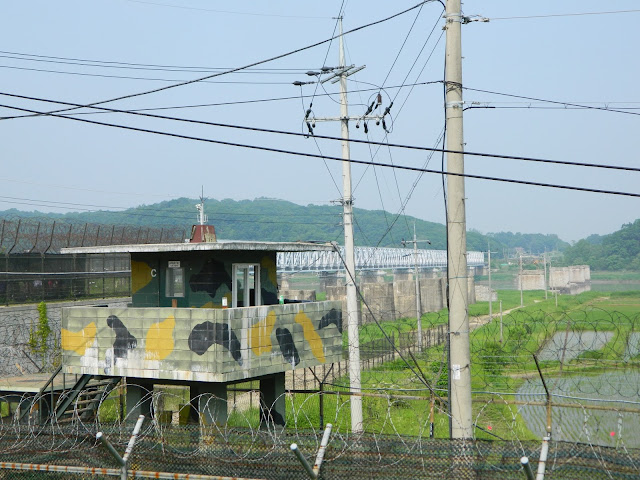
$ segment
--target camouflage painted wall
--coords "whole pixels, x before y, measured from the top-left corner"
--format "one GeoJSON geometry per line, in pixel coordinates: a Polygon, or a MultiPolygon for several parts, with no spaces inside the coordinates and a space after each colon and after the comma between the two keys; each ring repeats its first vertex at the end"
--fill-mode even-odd
{"type": "Polygon", "coordinates": [[[186,288],[184,297],[177,298],[177,306],[186,308],[190,307],[221,308],[223,296],[227,298],[228,305],[231,306],[232,267],[233,263],[251,263],[260,265],[260,276],[262,305],[278,304],[278,290],[276,268],[276,252],[244,251],[217,251],[215,252],[191,252],[146,254],[131,254],[132,298],[134,307],[172,306],[172,298],[165,296],[166,274],[169,261],[179,261],[185,269],[186,288]]]}
{"type": "Polygon", "coordinates": [[[309,303],[228,309],[138,308],[90,308],[76,307],[63,309],[61,336],[63,371],[67,373],[106,375],[188,381],[227,382],[339,361],[342,357],[341,311],[339,302],[315,302],[309,303]]]}

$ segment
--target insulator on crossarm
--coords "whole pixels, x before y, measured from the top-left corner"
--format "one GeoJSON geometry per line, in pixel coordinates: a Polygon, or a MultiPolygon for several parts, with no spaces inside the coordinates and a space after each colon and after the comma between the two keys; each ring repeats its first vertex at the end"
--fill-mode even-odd
{"type": "Polygon", "coordinates": [[[375,101],[373,101],[370,105],[365,113],[365,116],[371,113],[373,110],[375,103],[375,101]]]}
{"type": "Polygon", "coordinates": [[[383,116],[387,116],[385,115],[389,114],[391,107],[392,109],[393,103],[392,101],[391,103],[385,110],[383,116]]]}

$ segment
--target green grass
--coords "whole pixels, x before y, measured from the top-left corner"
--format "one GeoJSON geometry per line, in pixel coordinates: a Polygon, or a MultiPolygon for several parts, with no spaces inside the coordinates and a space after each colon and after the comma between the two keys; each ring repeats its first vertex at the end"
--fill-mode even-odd
{"type": "Polygon", "coordinates": [[[636,271],[617,271],[613,272],[607,271],[595,271],[591,270],[591,281],[605,280],[628,281],[636,281],[640,282],[640,272],[636,271]]]}
{"type": "MultiPolygon", "coordinates": [[[[616,332],[602,349],[585,351],[577,358],[563,365],[563,375],[596,375],[607,370],[602,361],[619,360],[624,353],[629,333],[637,330],[640,319],[640,292],[624,292],[616,293],[588,292],[575,296],[559,296],[557,308],[554,295],[544,300],[544,291],[524,292],[524,306],[503,317],[504,344],[499,343],[499,317],[495,301],[493,321],[474,330],[470,336],[472,359],[472,391],[516,392],[523,384],[526,377],[538,374],[531,353],[536,353],[555,332],[606,330],[616,332]]],[[[383,395],[379,397],[363,396],[363,410],[366,432],[376,433],[429,436],[429,392],[404,360],[398,359],[362,372],[362,384],[366,391],[383,395]]],[[[494,435],[507,440],[531,440],[538,439],[527,427],[515,406],[509,405],[494,395],[478,393],[473,396],[473,420],[478,424],[474,434],[480,439],[495,439],[494,435]]],[[[320,396],[316,394],[292,394],[287,396],[287,424],[299,429],[318,429],[320,425],[320,396]]],[[[336,431],[347,432],[351,427],[348,395],[328,395],[323,396],[323,423],[333,423],[336,431]]],[[[438,369],[446,357],[441,345],[416,355],[417,364],[430,384],[446,388],[446,373],[437,379],[438,369]]],[[[255,407],[247,410],[230,412],[229,426],[257,428],[259,421],[259,411],[255,407]]],[[[382,322],[381,327],[389,336],[417,329],[416,319],[402,319],[395,322],[382,322]]],[[[165,387],[169,396],[164,405],[164,410],[176,410],[185,400],[185,390],[174,391],[175,387],[165,387]]],[[[498,290],[505,311],[520,306],[520,292],[498,290]]],[[[383,338],[380,326],[374,324],[364,326],[359,334],[361,343],[383,338]]],[[[423,328],[447,323],[447,310],[422,315],[423,328]]],[[[443,413],[436,413],[434,419],[435,437],[448,438],[448,417],[443,413]]],[[[101,418],[115,418],[118,413],[116,399],[110,397],[101,408],[101,418]]],[[[540,362],[546,378],[553,378],[561,369],[558,361],[540,362]]],[[[485,315],[488,311],[488,301],[470,306],[470,315],[485,315]]],[[[348,391],[348,378],[334,380],[333,391],[348,391]]],[[[257,388],[257,384],[245,384],[237,388],[257,388]]]]}

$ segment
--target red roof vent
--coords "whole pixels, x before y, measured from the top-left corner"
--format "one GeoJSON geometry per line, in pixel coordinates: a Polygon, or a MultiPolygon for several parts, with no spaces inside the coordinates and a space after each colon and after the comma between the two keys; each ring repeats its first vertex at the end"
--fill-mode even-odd
{"type": "Polygon", "coordinates": [[[217,241],[214,225],[192,225],[190,243],[212,243],[217,241]]]}

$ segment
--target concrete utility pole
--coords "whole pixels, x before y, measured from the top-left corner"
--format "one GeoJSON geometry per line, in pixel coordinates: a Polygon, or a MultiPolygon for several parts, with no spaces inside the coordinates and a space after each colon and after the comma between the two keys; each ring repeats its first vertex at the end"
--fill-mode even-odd
{"type": "Polygon", "coordinates": [[[297,86],[328,82],[335,83],[339,81],[341,94],[341,106],[340,117],[317,118],[311,115],[311,105],[306,112],[305,122],[311,136],[316,122],[341,121],[342,148],[343,198],[342,197],[345,246],[346,304],[349,362],[350,390],[352,394],[350,398],[351,404],[351,422],[352,432],[357,434],[363,431],[361,384],[359,342],[359,320],[354,248],[353,219],[353,206],[350,159],[349,129],[348,124],[350,119],[357,121],[356,127],[363,121],[365,133],[368,132],[367,122],[374,120],[376,124],[381,123],[385,130],[385,116],[389,114],[392,103],[384,109],[383,113],[372,114],[373,110],[382,109],[382,96],[378,94],[377,101],[372,102],[364,116],[349,117],[348,111],[346,78],[351,75],[365,68],[365,66],[345,66],[342,20],[339,16],[339,64],[338,68],[323,67],[319,72],[307,72],[307,75],[318,77],[316,81],[305,82],[297,81],[292,83],[297,86]],[[323,79],[319,78],[325,74],[329,75],[323,79]]]}
{"type": "MultiPolygon", "coordinates": [[[[418,251],[417,246],[418,242],[424,242],[431,244],[430,240],[417,240],[416,233],[416,227],[414,221],[414,234],[412,243],[414,247],[415,286],[417,325],[418,338],[417,345],[419,351],[422,351],[423,342],[422,341],[421,308],[420,281],[419,283],[418,251]]],[[[406,246],[407,241],[403,240],[401,245],[406,246]]]]}
{"type": "MultiPolygon", "coordinates": [[[[467,268],[465,196],[464,174],[464,155],[460,153],[447,153],[447,206],[449,329],[449,372],[450,394],[449,405],[451,417],[451,437],[457,439],[471,439],[473,434],[471,392],[469,319],[468,314],[468,272],[467,268]]],[[[446,53],[445,68],[447,149],[462,152],[464,148],[463,131],[462,67],[461,56],[461,25],[463,20],[460,0],[446,0],[446,53]]]]}
{"type": "Polygon", "coordinates": [[[521,305],[519,306],[523,307],[523,278],[522,257],[522,253],[520,253],[519,258],[519,271],[520,291],[520,295],[521,305]]]}
{"type": "Polygon", "coordinates": [[[354,245],[353,222],[353,206],[351,176],[350,151],[348,120],[347,92],[343,36],[342,17],[339,17],[339,24],[340,37],[339,42],[339,67],[343,69],[340,75],[341,107],[341,116],[343,191],[343,206],[345,249],[347,322],[349,349],[349,368],[351,399],[351,425],[353,433],[361,433],[363,429],[362,398],[359,394],[361,390],[361,379],[360,364],[358,302],[355,280],[356,279],[354,245]]]}
{"type": "Polygon", "coordinates": [[[545,300],[549,299],[548,298],[548,294],[547,271],[547,257],[546,246],[543,258],[544,266],[544,282],[545,296],[545,300]]]}
{"type": "Polygon", "coordinates": [[[492,292],[491,271],[491,251],[490,242],[488,242],[488,271],[489,293],[489,321],[493,320],[492,319],[492,292]]]}
{"type": "Polygon", "coordinates": [[[418,260],[417,241],[415,223],[414,224],[414,234],[413,238],[414,250],[415,278],[416,300],[416,307],[418,339],[418,350],[422,352],[422,336],[421,313],[421,303],[420,290],[419,273],[418,260]]]}

